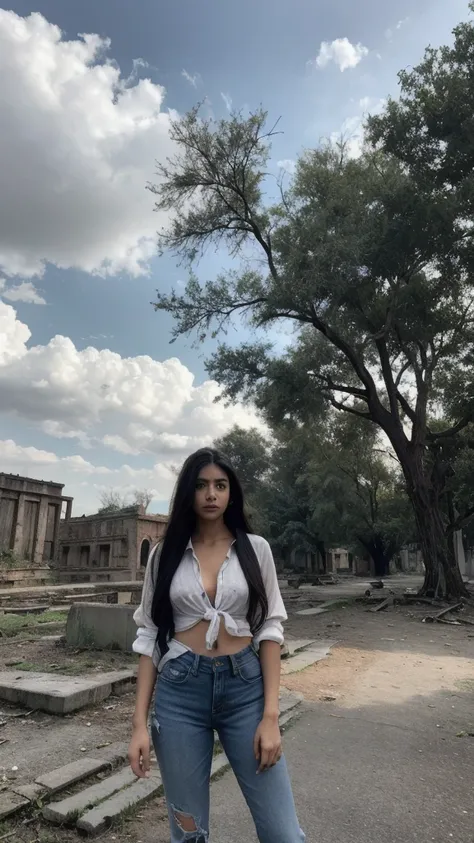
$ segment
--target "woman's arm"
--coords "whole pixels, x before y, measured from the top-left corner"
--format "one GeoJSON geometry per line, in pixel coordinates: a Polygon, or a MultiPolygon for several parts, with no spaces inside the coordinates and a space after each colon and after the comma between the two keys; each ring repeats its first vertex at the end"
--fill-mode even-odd
{"type": "Polygon", "coordinates": [[[258,772],[262,772],[277,763],[282,754],[279,724],[279,702],[281,659],[281,646],[284,640],[282,623],[288,618],[281,595],[274,561],[270,546],[264,539],[258,537],[255,549],[258,557],[268,602],[268,614],[261,628],[254,637],[254,645],[258,648],[262,667],[264,687],[264,715],[255,736],[255,754],[260,763],[258,772]]]}
{"type": "Polygon", "coordinates": [[[260,658],[262,669],[264,684],[264,717],[270,718],[278,720],[279,714],[279,700],[280,684],[281,662],[281,647],[279,643],[268,640],[263,640],[260,645],[260,658]]]}
{"type": "Polygon", "coordinates": [[[150,656],[141,655],[139,661],[139,666],[137,680],[136,699],[135,708],[132,720],[132,737],[130,742],[128,756],[132,770],[137,777],[147,777],[150,769],[150,739],[148,729],[148,714],[151,700],[156,680],[157,671],[150,656]]]}
{"type": "Polygon", "coordinates": [[[255,734],[254,743],[255,756],[259,764],[258,773],[264,772],[276,764],[282,755],[282,744],[279,723],[279,695],[280,685],[281,649],[280,644],[274,641],[265,640],[260,643],[260,657],[262,668],[264,687],[264,711],[262,720],[255,734]]]}
{"type": "Polygon", "coordinates": [[[137,679],[135,708],[132,723],[132,736],[129,748],[129,759],[132,770],[139,777],[147,777],[150,767],[150,739],[148,731],[148,713],[157,675],[157,670],[152,659],[156,649],[157,629],[151,616],[153,596],[156,579],[159,554],[159,545],[151,551],[144,579],[141,603],[134,615],[134,619],[137,626],[137,636],[133,645],[134,651],[140,654],[137,679]]]}

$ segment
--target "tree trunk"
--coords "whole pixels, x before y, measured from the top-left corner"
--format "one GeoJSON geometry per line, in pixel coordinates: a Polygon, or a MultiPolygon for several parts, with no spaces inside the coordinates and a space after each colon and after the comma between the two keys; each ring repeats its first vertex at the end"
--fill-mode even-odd
{"type": "Polygon", "coordinates": [[[464,584],[454,553],[453,547],[447,538],[443,515],[439,500],[433,489],[425,485],[417,485],[416,488],[408,489],[414,510],[425,570],[425,578],[420,594],[434,598],[457,599],[462,596],[469,597],[468,592],[464,584]]]}

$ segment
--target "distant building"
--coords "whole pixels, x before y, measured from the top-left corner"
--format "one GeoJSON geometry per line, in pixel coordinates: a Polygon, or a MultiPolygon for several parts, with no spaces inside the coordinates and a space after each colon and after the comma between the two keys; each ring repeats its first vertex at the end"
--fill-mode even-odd
{"type": "Polygon", "coordinates": [[[87,516],[68,518],[62,521],[60,527],[59,581],[65,583],[134,581],[142,578],[151,548],[164,533],[167,521],[167,516],[147,514],[143,506],[136,506],[109,513],[101,513],[87,516]]]}
{"type": "Polygon", "coordinates": [[[11,551],[20,563],[24,562],[27,567],[39,567],[57,562],[59,546],[59,531],[61,515],[69,516],[71,511],[72,499],[62,495],[64,485],[10,474],[0,473],[0,551],[11,551]]]}
{"type": "Polygon", "coordinates": [[[287,567],[297,572],[306,572],[316,574],[353,572],[353,556],[347,549],[341,548],[330,549],[325,551],[323,556],[320,551],[311,552],[300,549],[293,549],[290,553],[287,567]]]}
{"type": "Polygon", "coordinates": [[[326,568],[328,573],[353,573],[353,556],[346,548],[335,548],[327,551],[326,554],[326,568]]]}

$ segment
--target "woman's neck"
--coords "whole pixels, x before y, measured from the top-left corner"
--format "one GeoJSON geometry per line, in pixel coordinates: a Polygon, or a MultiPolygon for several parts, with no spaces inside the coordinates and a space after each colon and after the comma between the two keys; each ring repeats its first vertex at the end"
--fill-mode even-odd
{"type": "Polygon", "coordinates": [[[225,524],[223,518],[215,522],[210,522],[198,520],[194,534],[194,540],[204,544],[213,544],[220,540],[228,539],[231,535],[230,531],[225,524]]]}

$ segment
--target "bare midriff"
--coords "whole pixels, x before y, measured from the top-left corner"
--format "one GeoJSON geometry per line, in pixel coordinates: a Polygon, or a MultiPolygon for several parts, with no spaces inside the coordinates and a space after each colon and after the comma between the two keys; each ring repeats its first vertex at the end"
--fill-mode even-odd
{"type": "Polygon", "coordinates": [[[209,623],[203,620],[191,628],[182,632],[175,633],[174,638],[186,646],[191,650],[198,655],[213,657],[234,655],[249,645],[253,639],[250,636],[244,637],[233,636],[228,633],[223,622],[221,624],[216,645],[212,650],[208,650],[206,646],[206,635],[209,627],[209,623]]]}

